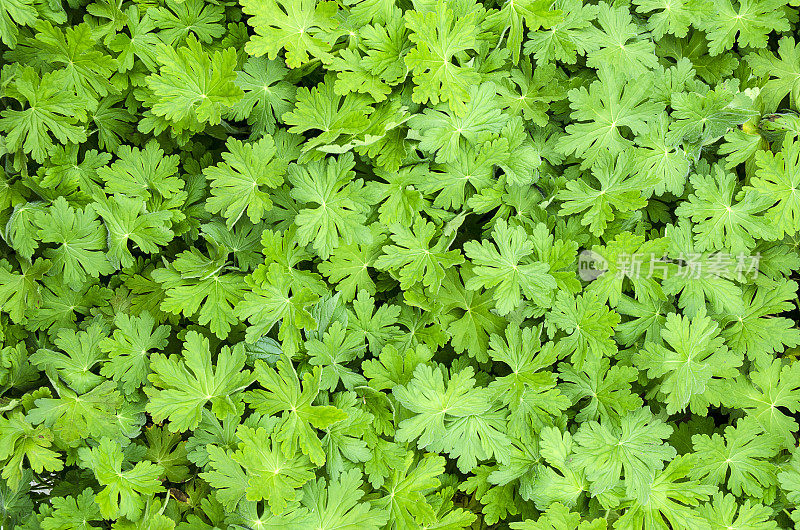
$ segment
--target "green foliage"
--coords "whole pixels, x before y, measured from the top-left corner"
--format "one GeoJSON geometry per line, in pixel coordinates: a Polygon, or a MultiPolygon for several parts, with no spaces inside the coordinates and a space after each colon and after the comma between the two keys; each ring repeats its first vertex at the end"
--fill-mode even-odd
{"type": "Polygon", "coordinates": [[[798,0],[224,0],[0,0],[0,528],[32,530],[232,530],[236,529],[341,530],[778,530],[800,525],[800,299],[800,60],[798,0]]]}

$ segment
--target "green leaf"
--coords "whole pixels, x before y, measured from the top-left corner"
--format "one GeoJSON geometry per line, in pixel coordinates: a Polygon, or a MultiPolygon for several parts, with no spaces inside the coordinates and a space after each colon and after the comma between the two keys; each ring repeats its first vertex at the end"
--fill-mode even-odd
{"type": "Polygon", "coordinates": [[[708,499],[717,489],[686,478],[696,462],[691,455],[683,455],[676,458],[650,482],[649,493],[645,502],[635,502],[617,522],[617,527],[644,530],[651,521],[667,521],[672,525],[685,525],[689,528],[700,530],[707,530],[710,526],[706,519],[700,516],[696,507],[703,501],[708,499]]]}
{"type": "Polygon", "coordinates": [[[633,158],[638,171],[644,174],[644,182],[655,182],[653,188],[654,194],[661,195],[667,192],[677,195],[682,195],[690,170],[690,163],[685,152],[678,148],[675,140],[667,141],[669,119],[665,113],[660,113],[657,120],[652,121],[648,132],[637,137],[636,141],[637,147],[634,152],[633,158]]]}
{"type": "Polygon", "coordinates": [[[313,404],[319,392],[322,373],[318,367],[303,376],[302,385],[295,369],[288,357],[284,356],[277,362],[277,371],[261,361],[255,363],[255,376],[262,388],[249,391],[245,394],[245,401],[260,414],[275,415],[280,412],[280,420],[275,439],[287,456],[294,454],[298,447],[309,457],[314,464],[321,465],[325,463],[325,456],[315,429],[323,429],[348,417],[345,413],[334,406],[313,404]]]}
{"type": "Polygon", "coordinates": [[[169,243],[174,235],[171,226],[172,213],[164,210],[148,212],[145,201],[120,195],[116,195],[106,201],[95,203],[95,209],[104,222],[108,232],[108,258],[118,267],[130,267],[134,262],[134,258],[128,246],[129,241],[133,242],[142,252],[150,254],[158,252],[160,247],[169,243]]]}
{"type": "Polygon", "coordinates": [[[338,321],[333,323],[325,333],[322,341],[314,339],[306,343],[306,348],[310,357],[309,365],[322,367],[321,384],[321,389],[333,391],[338,388],[339,382],[348,390],[352,390],[354,386],[362,384],[366,382],[363,376],[353,371],[348,365],[357,357],[361,357],[364,352],[364,338],[355,333],[346,331],[343,325],[338,321]]]}
{"type": "Polygon", "coordinates": [[[671,96],[672,118],[666,138],[667,142],[677,142],[684,141],[701,146],[709,145],[714,143],[733,127],[740,125],[757,115],[753,109],[745,106],[743,101],[736,98],[735,85],[729,84],[719,84],[714,89],[701,92],[673,92],[671,96]]]}
{"type": "MultiPolygon", "coordinates": [[[[490,334],[500,332],[505,321],[493,311],[494,303],[490,292],[479,293],[466,289],[464,283],[451,268],[437,295],[438,300],[442,303],[442,312],[449,315],[443,319],[452,346],[457,353],[467,352],[481,363],[487,359],[486,351],[490,334]]],[[[466,270],[462,273],[465,280],[469,281],[470,275],[466,270]]]]}
{"type": "Polygon", "coordinates": [[[363,57],[353,50],[345,49],[340,52],[339,57],[334,57],[329,68],[338,72],[336,82],[334,86],[336,93],[344,95],[351,93],[367,94],[376,102],[385,101],[392,88],[371,72],[363,61],[363,57]]]}
{"type": "Polygon", "coordinates": [[[142,198],[147,201],[159,197],[167,199],[177,196],[181,191],[186,183],[177,175],[179,160],[179,155],[165,156],[164,152],[157,142],[151,141],[145,145],[144,149],[123,145],[117,153],[118,159],[110,166],[98,168],[98,176],[106,183],[106,192],[111,194],[142,198]]]}
{"type": "Polygon", "coordinates": [[[39,258],[31,264],[22,262],[20,273],[14,272],[7,260],[0,260],[0,304],[5,312],[9,314],[12,321],[19,323],[23,321],[29,309],[37,308],[41,299],[39,282],[50,269],[53,264],[48,260],[39,258]]]}
{"type": "Polygon", "coordinates": [[[797,232],[800,225],[800,142],[792,141],[788,136],[783,145],[781,151],[776,154],[768,151],[760,151],[756,153],[757,176],[751,180],[751,187],[746,188],[747,192],[751,192],[759,199],[758,203],[764,202],[768,207],[764,215],[770,227],[774,231],[769,234],[768,239],[780,239],[785,235],[792,236],[797,232]]]}
{"type": "Polygon", "coordinates": [[[156,101],[152,106],[152,112],[157,116],[161,116],[170,121],[176,130],[185,129],[196,131],[202,130],[206,124],[214,125],[220,123],[222,113],[241,99],[243,92],[235,83],[236,56],[234,50],[229,48],[222,51],[206,52],[194,36],[189,36],[186,41],[187,45],[179,48],[163,47],[157,57],[161,67],[158,73],[148,76],[147,81],[148,86],[153,92],[156,101]]]}
{"type": "Polygon", "coordinates": [[[469,241],[464,244],[465,254],[475,266],[473,270],[475,275],[468,280],[465,285],[470,290],[482,287],[492,289],[497,309],[500,314],[506,314],[518,308],[522,302],[522,296],[541,308],[550,305],[551,292],[556,288],[556,282],[549,272],[549,265],[533,259],[534,244],[525,229],[520,226],[509,226],[504,219],[499,219],[494,227],[492,239],[494,244],[485,240],[481,242],[469,241]]]}
{"type": "Polygon", "coordinates": [[[712,502],[699,506],[700,513],[709,521],[712,530],[735,529],[770,530],[778,530],[777,522],[770,520],[772,515],[771,510],[767,507],[747,499],[742,503],[732,495],[719,492],[714,494],[712,502]]]}
{"type": "Polygon", "coordinates": [[[420,363],[414,371],[414,378],[405,386],[395,386],[392,392],[400,403],[415,415],[400,422],[396,435],[397,441],[412,441],[417,439],[417,447],[439,452],[444,451],[458,458],[459,470],[466,472],[474,468],[478,459],[487,459],[493,455],[500,461],[507,461],[507,446],[509,439],[502,432],[506,426],[503,416],[490,410],[489,396],[485,390],[474,388],[473,371],[470,367],[452,375],[446,385],[441,370],[420,363]]]}
{"type": "Polygon", "coordinates": [[[781,32],[788,30],[789,24],[782,9],[784,4],[777,0],[743,0],[734,6],[730,0],[714,0],[714,11],[717,15],[702,17],[699,21],[698,27],[706,32],[710,44],[709,49],[711,55],[715,56],[733,47],[735,41],[739,48],[749,47],[760,48],[766,45],[768,36],[772,31],[781,32]]]}
{"type": "Polygon", "coordinates": [[[30,355],[29,360],[32,364],[37,365],[42,369],[51,367],[73,389],[79,394],[87,392],[104,381],[102,377],[92,372],[96,365],[101,364],[104,359],[99,344],[106,334],[100,323],[93,323],[84,331],[75,332],[69,329],[61,329],[54,341],[54,345],[66,353],[43,348],[30,355]]]}
{"type": "Polygon", "coordinates": [[[508,119],[496,104],[496,88],[491,82],[469,88],[469,101],[463,110],[455,112],[442,103],[431,109],[426,109],[424,113],[412,117],[409,121],[410,129],[420,138],[419,149],[436,154],[436,163],[454,162],[460,155],[465,145],[478,145],[487,139],[490,135],[499,133],[508,119]]]}
{"type": "Polygon", "coordinates": [[[524,44],[523,49],[525,54],[532,54],[538,63],[548,63],[559,61],[569,64],[575,64],[578,55],[584,56],[586,49],[586,40],[592,26],[591,22],[596,18],[598,11],[598,6],[591,4],[585,4],[579,0],[556,0],[554,7],[563,13],[563,19],[555,24],[547,31],[535,31],[528,34],[528,39],[524,44]]]}
{"type": "Polygon", "coordinates": [[[103,438],[95,448],[83,447],[79,449],[78,456],[82,466],[91,470],[103,488],[95,497],[95,502],[99,505],[101,515],[105,518],[111,518],[120,515],[135,521],[139,519],[146,504],[145,497],[163,491],[164,488],[158,479],[163,471],[161,466],[148,462],[139,462],[132,466],[126,464],[122,450],[118,444],[108,438],[103,438]]]}
{"type": "Polygon", "coordinates": [[[695,243],[698,250],[730,250],[733,254],[746,253],[755,245],[754,236],[758,237],[770,231],[765,218],[757,216],[769,205],[766,199],[748,195],[734,202],[736,182],[736,176],[716,166],[715,175],[704,175],[696,174],[689,177],[695,192],[689,196],[688,201],[681,203],[675,211],[678,216],[690,218],[694,222],[695,243]]]}
{"type": "Polygon", "coordinates": [[[784,365],[779,358],[756,365],[747,377],[741,375],[727,385],[723,394],[725,406],[732,406],[744,410],[748,417],[754,419],[766,433],[778,439],[781,447],[786,448],[794,447],[794,434],[798,429],[797,422],[783,411],[793,413],[800,410],[800,364],[794,363],[784,365]]]}
{"type": "Polygon", "coordinates": [[[528,440],[544,427],[552,424],[571,403],[556,387],[556,379],[553,373],[546,370],[555,362],[557,353],[552,343],[542,347],[539,328],[525,328],[521,330],[516,324],[510,324],[505,331],[505,338],[493,333],[489,342],[489,354],[493,361],[505,363],[512,370],[509,375],[498,377],[489,384],[488,388],[497,400],[509,408],[509,434],[523,440],[528,440]]]}
{"type": "Polygon", "coordinates": [[[4,0],[0,6],[0,39],[7,46],[12,49],[16,46],[19,32],[18,26],[31,26],[38,19],[38,14],[33,4],[23,0],[4,0]]]}
{"type": "Polygon", "coordinates": [[[285,49],[287,67],[297,68],[309,61],[309,56],[328,62],[332,57],[330,51],[332,42],[328,42],[328,35],[336,30],[340,24],[335,17],[338,11],[336,2],[309,0],[242,0],[242,9],[244,13],[251,16],[250,25],[254,28],[256,35],[249,40],[245,49],[248,53],[258,57],[266,54],[271,59],[275,60],[280,49],[285,49]]]}
{"type": "Polygon", "coordinates": [[[786,492],[787,499],[791,502],[796,504],[800,503],[800,453],[797,449],[793,449],[791,459],[785,467],[776,475],[781,488],[786,492]]]}
{"type": "Polygon", "coordinates": [[[188,460],[184,441],[179,433],[170,433],[166,427],[151,426],[144,431],[147,447],[144,458],[162,467],[164,475],[169,482],[178,483],[185,481],[189,476],[188,460]]]}
{"type": "Polygon", "coordinates": [[[661,0],[634,0],[637,13],[647,13],[647,27],[655,39],[660,39],[666,34],[671,34],[681,38],[686,36],[692,23],[702,17],[705,9],[712,9],[709,2],[702,0],[684,0],[674,3],[661,0]]]}
{"type": "Polygon", "coordinates": [[[399,466],[391,470],[391,474],[384,485],[384,490],[390,492],[376,502],[376,505],[388,511],[397,528],[406,529],[417,528],[421,525],[429,524],[435,520],[435,511],[425,498],[425,492],[437,487],[440,483],[439,477],[444,473],[445,459],[437,455],[426,454],[416,461],[412,452],[407,452],[404,462],[399,466]]]}
{"type": "Polygon", "coordinates": [[[5,134],[5,149],[11,152],[20,151],[30,154],[38,162],[43,162],[54,146],[53,137],[61,143],[76,143],[85,142],[87,137],[84,127],[80,125],[86,118],[84,102],[73,91],[62,90],[63,78],[64,74],[59,70],[44,74],[40,77],[32,67],[26,67],[17,74],[13,81],[13,89],[7,90],[7,95],[14,98],[27,107],[20,110],[6,109],[0,112],[0,128],[5,134]]]}
{"type": "Polygon", "coordinates": [[[423,345],[419,345],[415,348],[411,348],[403,352],[397,349],[394,345],[389,344],[382,348],[378,358],[365,360],[362,364],[362,371],[369,380],[369,385],[376,390],[391,390],[398,385],[405,385],[411,381],[416,367],[431,360],[432,352],[423,345]]]}
{"type": "Polygon", "coordinates": [[[214,445],[208,445],[206,449],[208,454],[208,462],[207,471],[200,473],[200,477],[216,489],[216,498],[229,512],[234,512],[239,504],[245,499],[249,485],[248,477],[241,465],[232,458],[232,452],[214,445]]]}
{"type": "Polygon", "coordinates": [[[755,75],[767,79],[761,88],[760,96],[764,99],[767,110],[776,110],[783,99],[788,95],[790,99],[790,105],[797,110],[800,99],[800,50],[792,36],[785,36],[778,41],[777,57],[771,52],[763,49],[756,53],[749,54],[746,58],[755,75]]]}
{"type": "Polygon", "coordinates": [[[50,430],[43,426],[34,427],[27,421],[22,413],[17,413],[7,418],[0,419],[0,461],[4,462],[2,476],[13,490],[19,489],[26,470],[30,469],[41,474],[44,470],[51,471],[60,471],[63,467],[63,463],[59,453],[50,449],[53,441],[53,436],[50,430]]]}
{"type": "Polygon", "coordinates": [[[147,11],[152,17],[157,27],[161,29],[158,36],[168,45],[173,46],[186,40],[190,33],[200,41],[208,43],[221,36],[225,31],[223,24],[224,18],[224,11],[221,6],[210,4],[205,4],[197,0],[189,0],[182,2],[166,0],[166,6],[147,11]]]}
{"type": "Polygon", "coordinates": [[[800,331],[791,319],[777,315],[793,309],[792,301],[796,296],[797,284],[788,280],[777,282],[763,282],[745,287],[742,298],[744,305],[739,312],[722,318],[721,323],[722,329],[721,334],[730,348],[740,353],[746,353],[750,360],[760,360],[774,353],[780,353],[786,348],[792,348],[800,344],[800,331]]]}
{"type": "Polygon", "coordinates": [[[585,363],[595,363],[605,356],[612,356],[617,349],[613,340],[614,328],[620,321],[620,316],[611,310],[592,293],[574,297],[560,290],[550,311],[546,314],[545,319],[550,335],[554,335],[556,328],[564,331],[567,335],[559,340],[557,345],[560,354],[572,354],[572,361],[577,368],[582,368],[585,363]]]}
{"type": "Polygon", "coordinates": [[[586,37],[587,57],[587,66],[600,69],[610,67],[622,78],[633,79],[639,82],[641,77],[646,75],[658,65],[654,52],[656,47],[646,34],[642,34],[627,6],[613,6],[601,1],[598,5],[597,21],[599,28],[592,27],[588,29],[586,37]]]}
{"type": "Polygon", "coordinates": [[[315,329],[317,324],[308,311],[308,307],[318,301],[320,297],[302,285],[297,285],[291,276],[282,270],[279,264],[273,263],[268,266],[261,265],[252,275],[247,277],[246,285],[250,288],[236,307],[236,316],[249,321],[246,338],[251,343],[267,333],[280,321],[278,337],[282,342],[283,349],[289,355],[293,355],[299,347],[301,340],[300,329],[315,329]]]}
{"type": "Polygon", "coordinates": [[[303,505],[307,507],[313,515],[312,525],[316,528],[332,528],[374,530],[381,529],[388,519],[388,515],[385,511],[376,509],[368,502],[359,502],[365,493],[359,488],[362,484],[361,471],[354,469],[340,475],[337,480],[331,480],[327,486],[324,478],[306,483],[304,490],[303,505]]]}
{"type": "MultiPolygon", "coordinates": [[[[326,454],[326,469],[330,477],[338,477],[353,465],[358,466],[373,458],[373,454],[364,438],[369,438],[371,442],[374,422],[389,419],[390,412],[387,408],[382,408],[379,412],[376,407],[367,407],[363,397],[359,404],[359,396],[354,390],[335,394],[331,404],[344,412],[348,416],[344,420],[335,423],[326,428],[326,432],[321,441],[322,446],[326,454]],[[364,409],[373,410],[389,418],[379,418],[364,409]],[[363,410],[359,405],[364,406],[363,410]]],[[[389,401],[382,396],[377,396],[376,400],[370,404],[380,403],[385,406],[389,401]]],[[[365,387],[361,386],[357,389],[363,396],[365,387]]]]}
{"type": "Polygon", "coordinates": [[[53,243],[56,247],[45,249],[44,254],[52,263],[50,274],[61,274],[64,282],[74,288],[78,287],[89,277],[97,278],[101,275],[110,274],[114,269],[105,256],[106,240],[107,235],[92,206],[81,209],[74,209],[63,197],[58,197],[51,206],[37,217],[36,222],[39,227],[38,236],[43,243],[53,243]]]}
{"type": "Polygon", "coordinates": [[[607,528],[605,519],[597,518],[591,522],[581,517],[581,513],[570,512],[569,508],[560,503],[553,503],[546,511],[542,513],[536,521],[530,520],[519,522],[511,523],[510,527],[515,530],[604,530],[607,528]]]}
{"type": "Polygon", "coordinates": [[[576,448],[574,457],[577,464],[583,467],[590,482],[592,494],[596,495],[614,487],[623,475],[627,495],[643,504],[651,494],[651,484],[656,472],[662,469],[664,461],[668,461],[675,457],[676,451],[663,441],[672,433],[672,427],[654,417],[646,407],[627,414],[621,418],[618,425],[611,422],[588,422],[583,424],[575,435],[576,448]]]}
{"type": "Polygon", "coordinates": [[[109,359],[101,369],[101,374],[105,377],[109,377],[121,382],[123,390],[129,395],[147,383],[150,372],[150,350],[162,350],[166,347],[170,333],[169,327],[164,325],[156,326],[155,320],[146,310],[138,316],[131,316],[121,313],[115,317],[114,322],[116,329],[111,337],[104,338],[99,342],[99,346],[102,351],[108,354],[109,359]]]}
{"type": "Polygon", "coordinates": [[[35,219],[40,213],[44,211],[45,205],[41,202],[37,201],[32,203],[28,202],[16,205],[10,215],[4,231],[2,234],[4,241],[24,259],[22,262],[31,262],[34,251],[38,248],[39,244],[36,235],[38,228],[35,223],[35,219]]]}
{"type": "Polygon", "coordinates": [[[154,270],[151,274],[153,279],[161,285],[165,292],[165,297],[160,305],[161,310],[177,315],[181,313],[187,316],[199,315],[198,322],[202,325],[209,325],[210,330],[221,338],[226,338],[232,326],[240,323],[233,309],[242,299],[245,289],[244,275],[236,272],[224,273],[228,267],[226,251],[212,248],[209,256],[202,255],[197,247],[180,253],[175,260],[166,267],[154,270]]]}
{"type": "Polygon", "coordinates": [[[664,109],[662,104],[648,101],[647,93],[651,85],[651,77],[626,81],[608,68],[602,66],[598,71],[598,79],[587,88],[583,87],[571,89],[568,94],[572,112],[570,116],[574,122],[566,126],[567,134],[559,139],[558,146],[565,154],[573,154],[584,159],[581,167],[584,169],[594,164],[602,152],[607,152],[612,155],[618,155],[633,144],[621,133],[629,130],[635,135],[647,134],[648,128],[647,122],[664,109]]]}
{"type": "Polygon", "coordinates": [[[330,157],[303,165],[293,164],[289,166],[289,180],[292,185],[291,197],[306,206],[298,211],[295,222],[298,227],[297,236],[300,243],[304,245],[313,242],[313,247],[322,259],[327,259],[333,250],[342,243],[369,242],[371,235],[365,224],[366,219],[364,206],[363,183],[360,179],[354,180],[354,160],[352,154],[346,153],[336,158],[330,157]]]}
{"type": "Polygon", "coordinates": [[[705,412],[709,403],[718,402],[724,380],[735,376],[738,372],[737,367],[742,364],[742,358],[725,347],[723,338],[719,336],[719,326],[702,312],[693,318],[686,317],[673,313],[669,314],[661,334],[668,347],[652,342],[647,343],[644,349],[638,351],[633,358],[635,365],[648,373],[650,378],[663,377],[658,389],[664,394],[668,413],[673,414],[690,406],[692,411],[705,412]]]}
{"type": "Polygon", "coordinates": [[[704,311],[731,314],[742,314],[745,310],[742,291],[733,281],[737,276],[742,279],[748,265],[748,256],[737,256],[734,263],[734,258],[726,253],[698,252],[692,236],[692,227],[686,219],[681,219],[676,226],[668,225],[665,229],[665,235],[668,239],[671,247],[667,256],[674,262],[670,264],[660,264],[664,278],[662,285],[666,294],[679,295],[678,303],[686,316],[694,316],[704,311]]]}
{"type": "Polygon", "coordinates": [[[710,437],[706,435],[694,435],[692,439],[694,450],[698,457],[698,461],[691,474],[694,478],[698,478],[709,484],[725,484],[732,493],[737,496],[747,495],[758,498],[763,497],[765,488],[770,487],[776,483],[775,468],[767,460],[778,452],[778,447],[769,436],[759,436],[761,429],[757,422],[745,420],[741,420],[734,426],[726,426],[724,441],[722,436],[714,434],[710,437]]]}
{"type": "Polygon", "coordinates": [[[514,63],[519,62],[521,45],[523,41],[523,21],[528,30],[533,33],[541,28],[549,29],[563,20],[561,10],[552,9],[553,0],[532,0],[514,1],[510,0],[504,3],[502,9],[491,17],[492,22],[508,31],[507,45],[511,52],[514,63]]]}
{"type": "Polygon", "coordinates": [[[437,292],[445,275],[445,269],[463,263],[463,258],[458,250],[447,250],[450,246],[447,238],[441,235],[436,243],[430,245],[436,233],[435,224],[427,222],[421,217],[416,217],[412,229],[398,224],[391,227],[392,233],[391,238],[396,244],[383,247],[384,253],[375,262],[375,267],[379,269],[396,271],[402,288],[407,290],[416,284],[421,282],[433,292],[437,292]]]}
{"type": "Polygon", "coordinates": [[[173,355],[167,356],[157,353],[151,356],[151,373],[149,378],[157,388],[146,387],[145,391],[149,399],[147,410],[157,422],[169,418],[169,429],[173,432],[181,432],[197,427],[200,421],[202,410],[210,401],[214,414],[222,420],[227,414],[237,409],[234,400],[236,394],[248,386],[252,380],[250,371],[243,370],[245,359],[244,347],[241,343],[232,349],[224,345],[213,364],[208,340],[195,331],[189,331],[186,335],[184,349],[181,356],[173,355]]]}
{"type": "Polygon", "coordinates": [[[116,93],[117,89],[110,81],[111,74],[117,67],[114,59],[100,50],[88,24],[84,23],[63,29],[52,25],[49,21],[43,20],[36,24],[36,32],[35,40],[26,40],[22,42],[23,46],[31,48],[39,60],[58,67],[62,77],[61,89],[74,93],[84,102],[87,110],[91,110],[97,105],[98,99],[112,93],[116,93]]]}
{"type": "Polygon", "coordinates": [[[50,380],[58,392],[59,398],[44,397],[34,400],[35,406],[28,414],[27,419],[34,424],[41,424],[50,429],[60,443],[72,447],[78,446],[88,438],[117,437],[132,434],[141,423],[138,414],[133,418],[130,425],[123,425],[130,408],[125,407],[113,381],[105,381],[87,393],[79,394],[55,381],[50,380]],[[124,414],[119,408],[125,408],[124,414]]]}
{"type": "Polygon", "coordinates": [[[375,295],[377,289],[376,285],[369,272],[369,268],[374,266],[376,259],[382,254],[382,244],[385,240],[385,236],[376,237],[373,233],[372,243],[355,243],[335,248],[326,262],[319,263],[318,270],[329,279],[328,281],[337,285],[337,292],[341,294],[343,300],[352,300],[362,290],[368,294],[375,295]]]}
{"type": "Polygon", "coordinates": [[[429,102],[434,105],[440,102],[448,102],[451,109],[458,110],[469,100],[469,89],[480,81],[480,75],[463,59],[467,51],[477,49],[478,19],[476,11],[472,10],[457,16],[447,3],[439,2],[435,10],[424,12],[410,10],[404,14],[407,28],[413,32],[407,38],[416,45],[408,52],[405,58],[406,65],[413,74],[414,89],[412,95],[413,100],[418,103],[429,102]]]}
{"type": "Polygon", "coordinates": [[[313,130],[319,132],[303,144],[303,151],[319,148],[339,147],[340,143],[364,132],[370,126],[369,115],[375,110],[370,106],[371,100],[368,96],[350,93],[341,96],[335,92],[335,79],[333,75],[327,75],[322,82],[310,89],[302,87],[297,90],[297,102],[293,111],[283,114],[282,120],[289,126],[289,132],[298,134],[313,130]]]}
{"type": "Polygon", "coordinates": [[[629,151],[624,151],[616,157],[598,155],[591,172],[598,185],[589,185],[585,179],[580,177],[567,183],[565,188],[556,193],[556,199],[563,201],[558,215],[571,215],[582,212],[581,224],[588,227],[595,236],[602,236],[610,222],[615,220],[617,215],[624,217],[626,212],[637,210],[645,206],[646,202],[642,195],[644,186],[640,176],[633,173],[635,169],[630,160],[629,151]],[[620,213],[615,215],[615,210],[620,213]]]}
{"type": "Polygon", "coordinates": [[[75,496],[56,497],[51,500],[53,507],[53,513],[41,522],[43,530],[89,530],[94,527],[91,523],[101,521],[100,507],[94,502],[95,494],[91,488],[87,488],[75,496]]]}
{"type": "Polygon", "coordinates": [[[123,72],[132,69],[136,60],[140,61],[150,70],[155,70],[157,63],[156,56],[159,40],[157,35],[153,32],[155,25],[150,15],[146,11],[141,13],[138,5],[131,5],[125,10],[126,24],[130,35],[123,33],[116,33],[107,45],[111,51],[118,52],[117,61],[118,71],[123,72]]]}
{"type": "Polygon", "coordinates": [[[247,120],[252,126],[254,135],[273,134],[276,129],[276,121],[281,119],[284,114],[292,110],[295,101],[296,87],[285,80],[288,70],[279,60],[269,60],[263,57],[250,57],[245,63],[242,71],[237,71],[236,85],[243,91],[244,95],[239,101],[234,104],[230,112],[236,120],[247,120]]]}
{"type": "Polygon", "coordinates": [[[222,154],[223,162],[205,169],[204,174],[210,182],[211,196],[205,206],[211,213],[220,213],[225,219],[229,229],[233,227],[245,212],[252,223],[257,224],[263,217],[264,212],[272,208],[272,203],[267,190],[282,185],[287,163],[276,156],[276,150],[273,137],[266,135],[256,143],[246,144],[232,137],[226,142],[227,152],[222,154]]]}
{"type": "MultiPolygon", "coordinates": [[[[539,448],[538,455],[526,447],[517,452],[516,465],[507,470],[514,475],[504,477],[498,473],[494,479],[503,482],[515,476],[520,477],[524,496],[533,500],[538,509],[544,509],[555,502],[574,505],[580,496],[589,489],[589,484],[581,467],[576,464],[573,451],[575,444],[569,432],[562,432],[556,427],[544,427],[540,433],[539,448]],[[540,454],[543,462],[537,466],[540,454]]],[[[601,494],[600,499],[614,498],[614,492],[607,494],[601,494]]]]}
{"type": "Polygon", "coordinates": [[[266,500],[274,514],[279,514],[285,511],[287,502],[299,499],[298,488],[313,478],[312,465],[308,458],[293,451],[288,453],[279,449],[279,444],[274,438],[275,433],[270,433],[263,428],[254,429],[241,425],[236,431],[240,439],[239,448],[233,456],[234,460],[246,470],[248,477],[247,500],[266,500]]]}
{"type": "Polygon", "coordinates": [[[628,232],[621,232],[604,247],[593,247],[592,252],[601,258],[605,271],[586,288],[587,293],[597,294],[599,300],[613,307],[617,306],[626,284],[632,286],[637,300],[644,302],[655,300],[665,300],[666,298],[657,277],[660,273],[658,260],[665,256],[668,243],[667,238],[655,238],[645,241],[644,237],[635,235],[628,232]]]}
{"type": "Polygon", "coordinates": [[[584,402],[576,418],[580,422],[600,419],[604,421],[610,421],[617,420],[627,413],[639,409],[643,403],[641,397],[631,392],[631,383],[638,379],[639,372],[634,367],[618,365],[610,366],[610,361],[606,358],[602,358],[597,369],[586,367],[580,370],[576,370],[567,363],[559,363],[559,378],[565,382],[558,385],[558,389],[570,399],[573,404],[579,403],[584,399],[588,399],[588,403],[584,402]]]}

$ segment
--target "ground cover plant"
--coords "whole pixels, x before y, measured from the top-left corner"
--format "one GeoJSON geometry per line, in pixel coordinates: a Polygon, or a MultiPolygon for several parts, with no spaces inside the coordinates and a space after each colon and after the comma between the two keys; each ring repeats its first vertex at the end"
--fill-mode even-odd
{"type": "Polygon", "coordinates": [[[793,527],[800,519],[800,378],[797,279],[800,260],[800,54],[797,0],[556,0],[208,0],[0,0],[0,528],[49,529],[263,529],[766,530],[793,527]]]}

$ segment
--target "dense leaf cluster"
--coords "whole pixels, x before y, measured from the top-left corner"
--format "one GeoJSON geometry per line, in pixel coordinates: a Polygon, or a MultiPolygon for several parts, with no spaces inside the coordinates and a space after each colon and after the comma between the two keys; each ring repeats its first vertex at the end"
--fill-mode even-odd
{"type": "Polygon", "coordinates": [[[0,0],[0,527],[32,530],[119,529],[338,529],[691,530],[792,528],[800,519],[800,378],[797,282],[800,256],[800,57],[797,0],[449,0],[0,0]]]}

